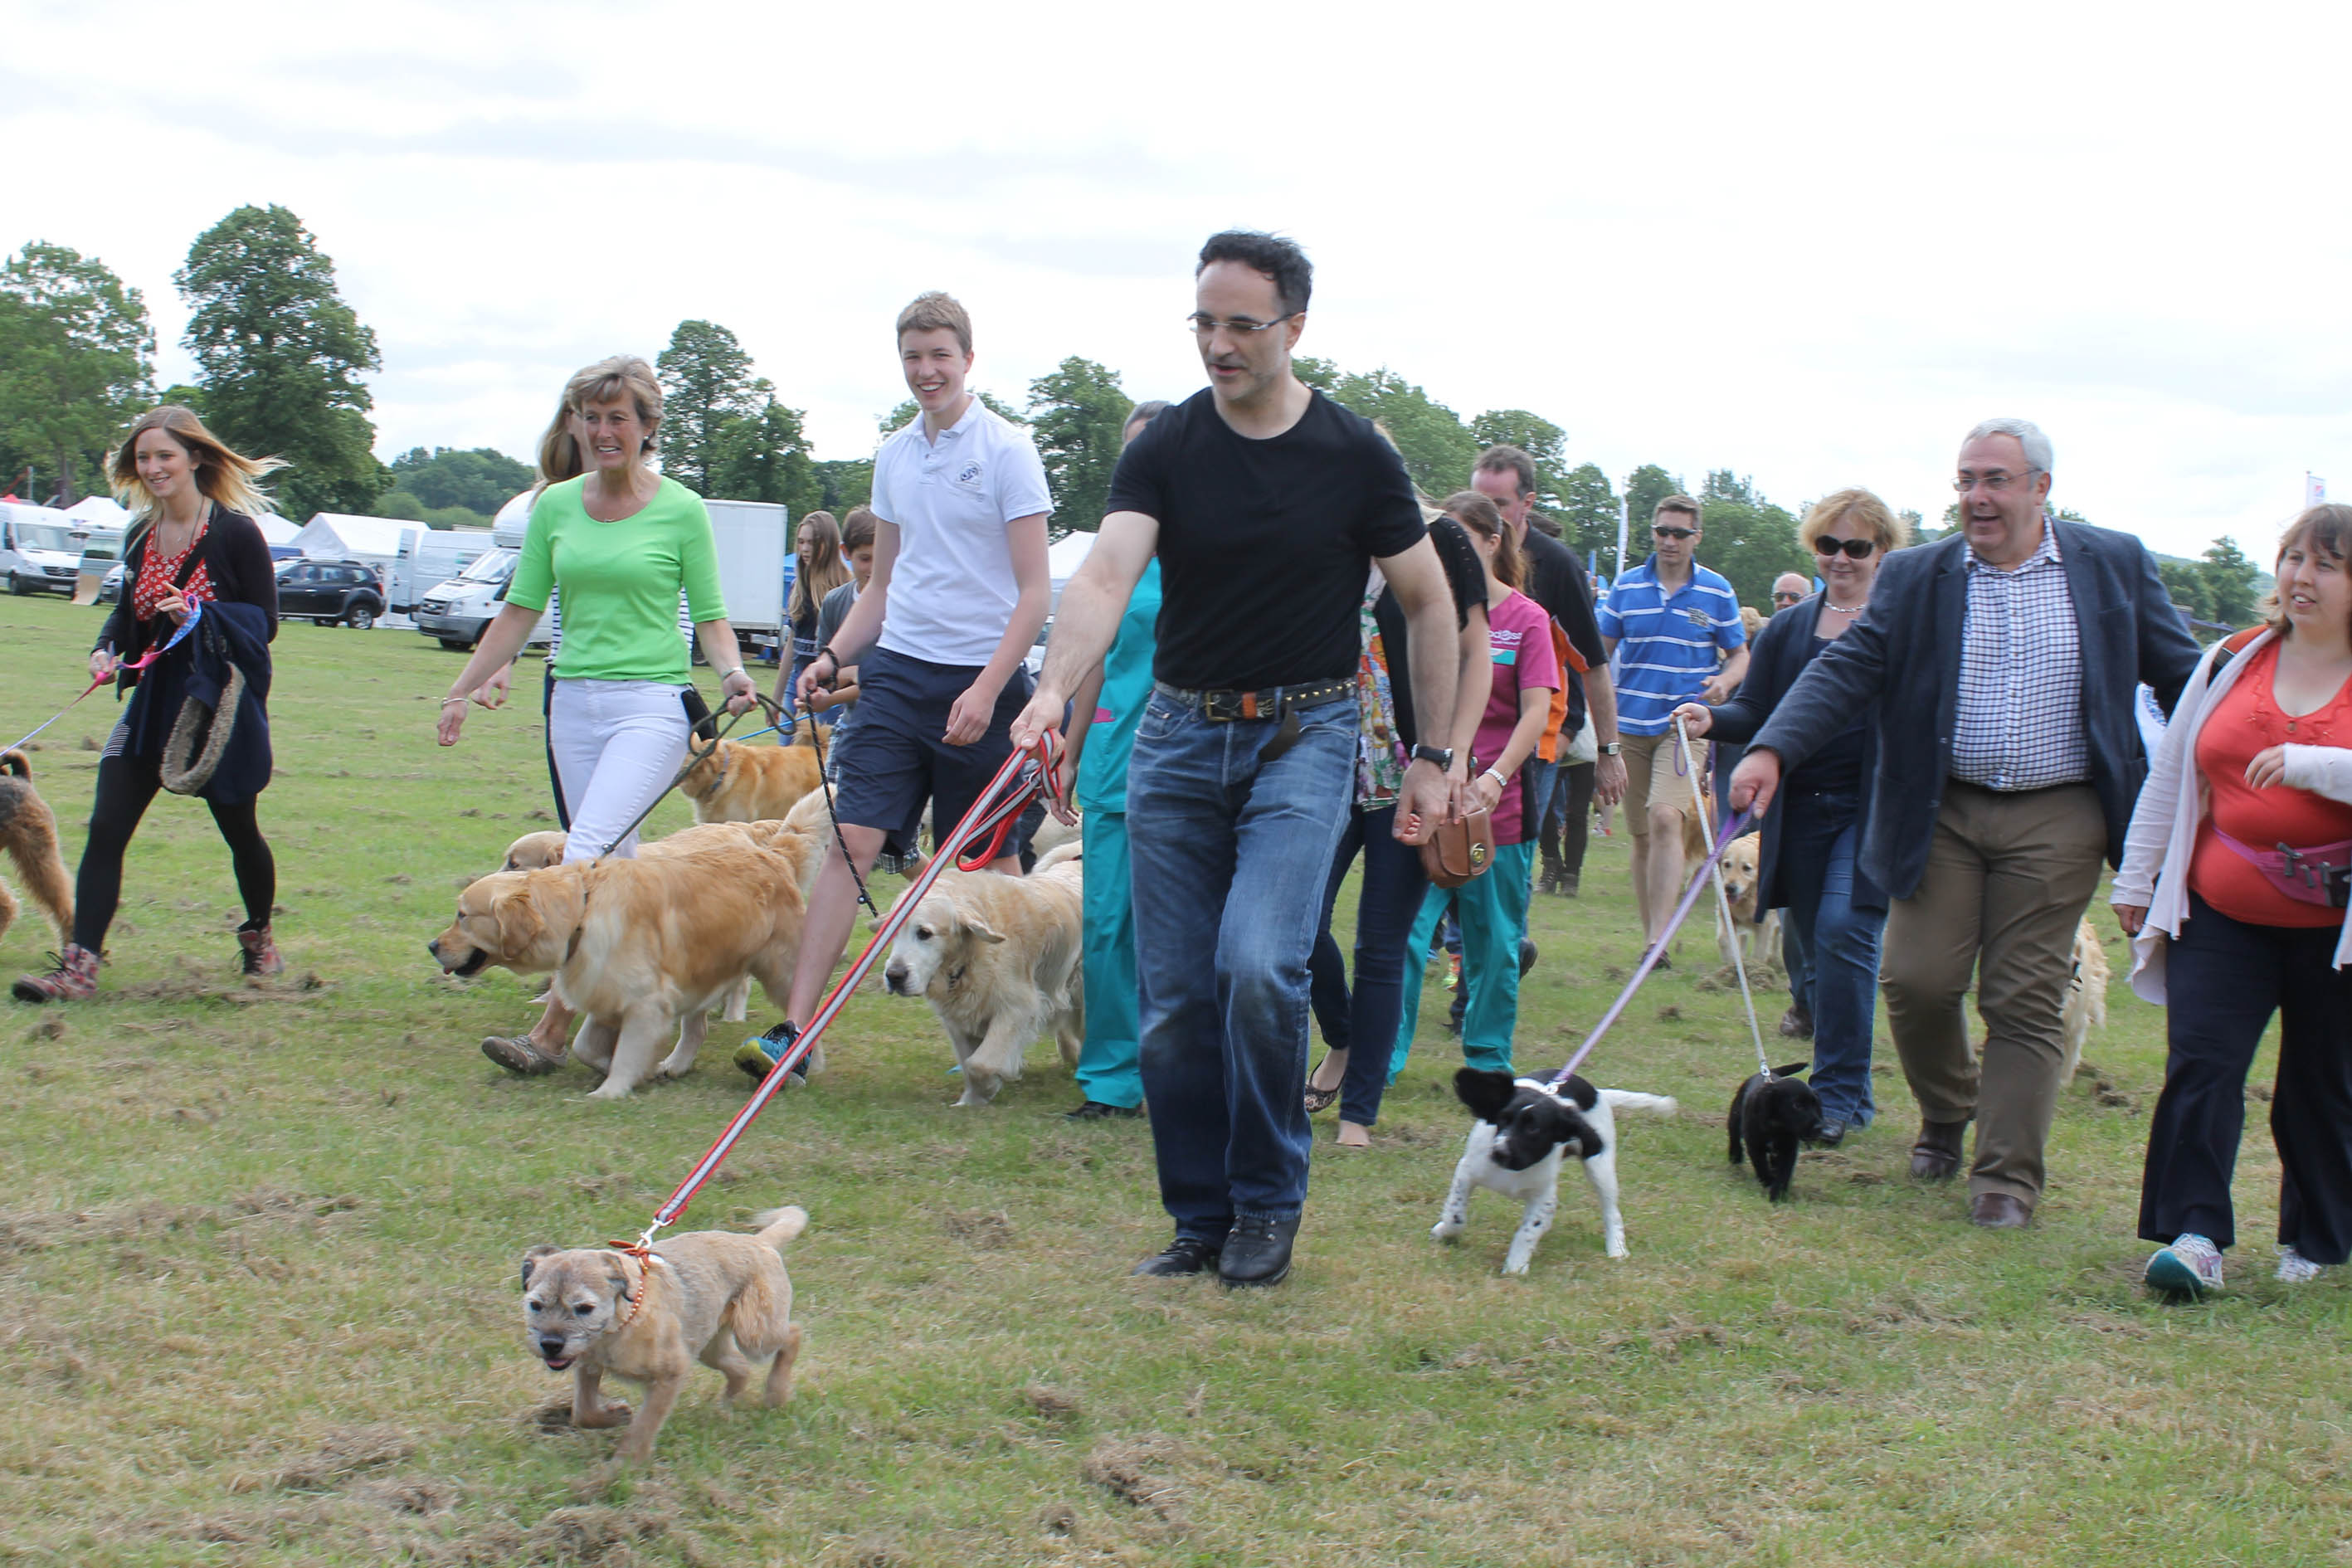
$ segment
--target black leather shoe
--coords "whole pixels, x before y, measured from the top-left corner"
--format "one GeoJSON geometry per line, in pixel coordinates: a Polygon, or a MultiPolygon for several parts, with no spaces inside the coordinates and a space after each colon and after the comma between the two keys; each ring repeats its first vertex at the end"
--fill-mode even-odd
{"type": "Polygon", "coordinates": [[[1817,1147],[1833,1149],[1840,1145],[1848,1130],[1846,1122],[1833,1121],[1824,1121],[1820,1134],[1814,1141],[1817,1147]]]}
{"type": "Polygon", "coordinates": [[[1290,1271],[1292,1249],[1299,1222],[1297,1218],[1281,1221],[1259,1218],[1237,1218],[1227,1237],[1219,1263],[1219,1278],[1228,1287],[1265,1287],[1279,1283],[1290,1271]]]}
{"type": "Polygon", "coordinates": [[[1538,958],[1538,951],[1536,944],[1529,938],[1522,937],[1518,944],[1517,956],[1519,974],[1523,979],[1535,966],[1538,958]]]}
{"type": "Polygon", "coordinates": [[[1923,1121],[1919,1136],[1912,1152],[1910,1173],[1913,1178],[1928,1181],[1948,1181],[1957,1173],[1962,1158],[1967,1122],[1941,1123],[1923,1121]]]}
{"type": "Polygon", "coordinates": [[[1130,1272],[1134,1276],[1155,1277],[1184,1277],[1204,1273],[1218,1264],[1221,1250],[1214,1244],[1194,1237],[1178,1237],[1166,1249],[1137,1265],[1130,1272]]]}
{"type": "Polygon", "coordinates": [[[1139,1107],[1122,1107],[1088,1100],[1074,1110],[1064,1114],[1064,1119],[1074,1121],[1087,1121],[1109,1119],[1130,1119],[1141,1117],[1142,1112],[1139,1107]]]}

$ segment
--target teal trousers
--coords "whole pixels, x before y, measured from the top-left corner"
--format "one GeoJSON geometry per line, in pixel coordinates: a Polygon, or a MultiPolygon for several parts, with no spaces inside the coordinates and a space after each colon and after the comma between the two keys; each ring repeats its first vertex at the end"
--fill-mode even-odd
{"type": "Polygon", "coordinates": [[[1464,1058],[1470,1067],[1511,1072],[1519,978],[1518,944],[1527,928],[1533,843],[1497,846],[1491,868],[1455,889],[1430,888],[1408,942],[1402,1012],[1390,1070],[1391,1082],[1403,1068],[1413,1041],[1427,952],[1449,900],[1456,904],[1463,938],[1464,983],[1470,990],[1462,1032],[1464,1058]]]}
{"type": "Polygon", "coordinates": [[[1124,1108],[1139,1107],[1144,1099],[1139,1064],[1138,982],[1130,853],[1126,814],[1097,808],[1085,814],[1083,976],[1086,1026],[1076,1079],[1086,1100],[1124,1108]]]}

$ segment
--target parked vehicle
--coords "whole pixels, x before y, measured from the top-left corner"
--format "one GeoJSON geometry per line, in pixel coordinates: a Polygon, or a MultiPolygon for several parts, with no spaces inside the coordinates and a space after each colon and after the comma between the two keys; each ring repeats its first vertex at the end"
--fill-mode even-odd
{"type": "MultiPolygon", "coordinates": [[[[495,548],[471,561],[456,577],[439,584],[421,596],[414,612],[418,630],[453,650],[468,652],[478,644],[484,630],[502,607],[505,593],[518,560],[518,551],[512,548],[495,548]]],[[[535,643],[545,641],[546,616],[530,639],[535,643]]]]}
{"type": "Polygon", "coordinates": [[[86,529],[77,537],[78,522],[54,509],[12,502],[0,504],[0,572],[5,572],[11,594],[26,595],[54,592],[70,596],[74,590],[86,529]]]}
{"type": "Polygon", "coordinates": [[[310,618],[322,626],[341,624],[357,630],[368,630],[385,611],[382,583],[373,566],[355,561],[324,561],[299,559],[282,563],[278,569],[278,610],[281,619],[310,618]]]}
{"type": "Polygon", "coordinates": [[[387,605],[394,614],[415,615],[423,598],[437,586],[460,575],[467,565],[496,547],[491,531],[481,529],[426,530],[405,536],[386,576],[387,605]]]}

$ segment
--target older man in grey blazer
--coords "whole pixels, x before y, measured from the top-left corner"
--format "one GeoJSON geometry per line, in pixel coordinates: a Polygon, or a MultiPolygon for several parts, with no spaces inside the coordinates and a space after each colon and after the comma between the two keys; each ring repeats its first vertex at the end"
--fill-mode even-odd
{"type": "Polygon", "coordinates": [[[2199,658],[2144,546],[2129,535],[2057,520],[2047,512],[2053,459],[2049,439],[2031,422],[2003,418],[1980,424],[1966,437],[1957,467],[1961,527],[1942,542],[1897,552],[1885,563],[1861,622],[1828,647],[1791,689],[1733,774],[1729,804],[1763,809],[1785,773],[1867,710],[1880,732],[1863,869],[1892,896],[1881,976],[1893,1037],[1924,1120],[1910,1167],[1915,1177],[1942,1181],[1958,1172],[1968,1122],[1979,1125],[1969,1179],[1972,1221],[1996,1228],[2025,1225],[2040,1199],[2063,1059],[2062,1023],[2074,932],[2105,860],[2116,864],[2147,762],[2135,716],[2137,683],[2146,681],[2168,712],[2199,658]],[[1988,1033],[1979,1057],[1970,1041],[1964,1006],[1972,970],[1988,1033]]]}

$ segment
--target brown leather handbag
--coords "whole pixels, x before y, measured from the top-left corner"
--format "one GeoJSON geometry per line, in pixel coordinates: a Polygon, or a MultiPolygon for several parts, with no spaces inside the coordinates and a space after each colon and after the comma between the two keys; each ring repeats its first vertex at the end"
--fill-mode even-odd
{"type": "Polygon", "coordinates": [[[1419,848],[1424,871],[1433,886],[1447,889],[1458,888],[1490,869],[1496,851],[1490,812],[1479,806],[1454,822],[1440,825],[1419,848]]]}

